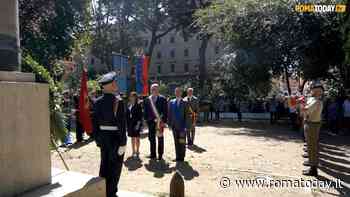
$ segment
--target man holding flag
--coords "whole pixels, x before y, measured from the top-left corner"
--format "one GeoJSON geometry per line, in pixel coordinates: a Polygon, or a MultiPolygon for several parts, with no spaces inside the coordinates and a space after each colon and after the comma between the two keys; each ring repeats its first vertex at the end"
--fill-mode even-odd
{"type": "MultiPolygon", "coordinates": [[[[80,123],[84,131],[89,135],[93,134],[92,133],[92,124],[90,116],[90,104],[88,95],[87,78],[87,72],[86,68],[84,68],[82,73],[82,77],[80,89],[79,104],[79,113],[77,118],[79,118],[80,123]]],[[[82,140],[82,132],[81,135],[80,140],[82,140]]]]}

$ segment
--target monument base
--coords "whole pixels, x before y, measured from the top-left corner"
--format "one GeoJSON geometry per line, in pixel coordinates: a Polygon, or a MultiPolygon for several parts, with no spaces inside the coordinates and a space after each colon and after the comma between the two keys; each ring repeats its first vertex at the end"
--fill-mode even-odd
{"type": "Polygon", "coordinates": [[[34,82],[35,80],[35,75],[32,73],[25,73],[13,71],[0,71],[0,81],[15,82],[34,82]]]}
{"type": "Polygon", "coordinates": [[[52,184],[44,186],[30,192],[24,194],[19,197],[105,197],[106,193],[105,180],[102,178],[69,171],[63,171],[58,169],[52,168],[52,184]]]}
{"type": "MultiPolygon", "coordinates": [[[[106,197],[106,192],[105,179],[100,177],[95,177],[88,175],[70,171],[65,171],[53,168],[52,171],[53,176],[52,179],[52,184],[41,187],[29,192],[19,196],[20,197],[106,197]]],[[[154,195],[141,193],[132,192],[124,191],[119,191],[118,194],[119,197],[155,197],[154,195]]]]}
{"type": "Polygon", "coordinates": [[[29,77],[20,79],[21,76],[32,76],[32,74],[24,74],[16,72],[0,72],[0,184],[0,197],[7,197],[14,196],[37,187],[50,183],[51,179],[51,165],[49,145],[50,133],[50,129],[49,120],[50,116],[49,109],[49,102],[48,85],[30,82],[15,82],[16,79],[20,81],[28,81],[29,77]],[[3,79],[12,79],[11,82],[5,81],[3,79]]]}

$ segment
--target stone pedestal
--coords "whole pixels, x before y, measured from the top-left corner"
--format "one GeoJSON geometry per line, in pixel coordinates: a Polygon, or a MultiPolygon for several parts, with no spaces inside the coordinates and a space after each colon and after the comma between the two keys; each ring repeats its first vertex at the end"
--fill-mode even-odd
{"type": "Polygon", "coordinates": [[[13,72],[0,71],[0,81],[15,82],[34,82],[35,80],[35,75],[32,73],[13,72]]]}
{"type": "Polygon", "coordinates": [[[20,81],[27,81],[33,79],[33,75],[27,74],[23,74],[27,77],[22,78],[20,73],[7,75],[3,72],[0,72],[0,100],[0,192],[0,196],[5,197],[14,196],[37,187],[51,183],[51,165],[49,145],[49,136],[50,132],[49,123],[49,104],[48,85],[29,82],[17,82],[20,81]]]}

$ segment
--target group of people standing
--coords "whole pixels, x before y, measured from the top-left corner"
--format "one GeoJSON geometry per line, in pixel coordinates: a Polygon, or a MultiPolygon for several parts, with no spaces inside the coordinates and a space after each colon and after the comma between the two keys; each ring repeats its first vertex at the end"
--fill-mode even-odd
{"type": "MultiPolygon", "coordinates": [[[[301,96],[299,97],[293,96],[286,99],[286,102],[289,109],[289,114],[293,114],[293,116],[290,116],[290,120],[295,128],[301,127],[303,132],[303,136],[306,143],[305,144],[303,157],[307,159],[307,160],[303,162],[303,165],[308,167],[303,171],[303,175],[312,176],[318,176],[319,154],[319,139],[320,131],[323,121],[323,114],[329,115],[327,119],[332,118],[337,115],[336,110],[338,109],[336,105],[332,102],[328,104],[328,110],[324,105],[323,99],[324,94],[324,90],[323,86],[321,82],[316,80],[311,82],[310,87],[310,95],[307,97],[301,96]]],[[[271,124],[273,124],[277,121],[279,117],[278,112],[278,106],[282,102],[279,102],[274,96],[269,104],[269,106],[271,117],[271,124]]],[[[350,91],[347,97],[341,106],[342,108],[343,120],[348,121],[350,120],[350,91]]],[[[331,128],[335,127],[334,123],[329,123],[327,127],[331,128]]]]}
{"type": "Polygon", "coordinates": [[[127,136],[131,137],[132,156],[138,158],[140,153],[140,138],[144,120],[147,124],[148,128],[148,137],[150,144],[150,155],[147,157],[153,160],[162,160],[164,153],[164,129],[167,124],[172,131],[174,140],[176,157],[174,161],[181,162],[185,161],[186,147],[186,142],[189,148],[194,144],[196,123],[199,107],[198,99],[193,94],[193,88],[188,88],[186,97],[182,98],[182,88],[175,88],[175,99],[168,100],[159,93],[159,88],[158,84],[151,84],[151,95],[144,98],[142,103],[136,92],[130,93],[127,105],[117,93],[118,89],[115,78],[116,74],[112,72],[104,75],[99,82],[102,87],[103,93],[101,97],[97,98],[94,104],[92,117],[93,121],[93,133],[97,146],[100,147],[101,153],[100,176],[106,178],[106,185],[107,197],[115,197],[118,190],[117,186],[118,184],[122,168],[124,155],[126,150],[127,136]]]}
{"type": "MultiPolygon", "coordinates": [[[[73,140],[70,132],[73,131],[76,133],[76,142],[79,143],[83,141],[84,139],[84,130],[82,125],[79,119],[80,114],[79,107],[79,95],[78,93],[72,94],[69,90],[65,90],[63,93],[63,105],[62,112],[65,114],[66,118],[66,128],[69,133],[66,137],[65,141],[65,145],[69,145],[73,143],[73,140]]],[[[92,100],[91,103],[93,103],[92,100]]]]}
{"type": "Polygon", "coordinates": [[[325,102],[325,108],[324,110],[325,118],[327,121],[328,128],[330,132],[336,134],[341,134],[342,130],[344,135],[349,135],[350,133],[350,92],[348,92],[346,97],[344,98],[346,99],[332,97],[325,102]]]}

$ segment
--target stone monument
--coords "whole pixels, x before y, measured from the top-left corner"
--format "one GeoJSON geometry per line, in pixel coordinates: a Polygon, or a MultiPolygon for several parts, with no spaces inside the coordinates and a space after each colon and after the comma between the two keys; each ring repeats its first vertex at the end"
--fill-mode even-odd
{"type": "Polygon", "coordinates": [[[34,83],[34,75],[31,73],[20,73],[20,66],[19,30],[18,7],[18,0],[2,0],[0,7],[0,183],[0,196],[4,197],[9,196],[17,195],[27,190],[46,184],[50,184],[51,174],[51,167],[49,147],[49,120],[48,97],[48,86],[45,84],[34,83]]]}
{"type": "Polygon", "coordinates": [[[47,84],[35,83],[35,76],[31,73],[22,73],[20,67],[21,63],[19,31],[18,4],[18,0],[1,0],[0,9],[0,184],[0,197],[23,196],[29,197],[48,196],[65,196],[76,197],[80,196],[89,197],[105,197],[105,182],[102,178],[71,172],[66,172],[55,169],[51,169],[50,151],[49,147],[50,137],[49,89],[47,84]]]}
{"type": "Polygon", "coordinates": [[[20,71],[20,48],[19,33],[18,4],[18,0],[2,0],[0,10],[0,56],[1,64],[0,66],[2,71],[20,71]]]}

